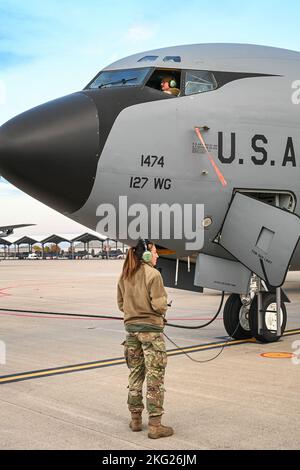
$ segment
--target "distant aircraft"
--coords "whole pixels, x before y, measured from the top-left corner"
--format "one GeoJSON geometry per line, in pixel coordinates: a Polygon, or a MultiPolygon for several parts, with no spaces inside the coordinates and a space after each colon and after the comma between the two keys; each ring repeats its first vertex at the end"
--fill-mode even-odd
{"type": "MultiPolygon", "coordinates": [[[[148,206],[152,203],[204,204],[204,218],[193,222],[204,227],[204,239],[201,247],[193,252],[185,250],[185,240],[157,238],[153,241],[162,248],[161,265],[166,282],[174,287],[175,271],[177,287],[188,289],[211,288],[231,293],[224,308],[224,324],[228,333],[238,339],[254,337],[264,342],[278,341],[286,327],[286,296],[281,289],[289,269],[300,270],[300,211],[298,202],[300,197],[300,53],[271,47],[235,44],[201,44],[166,48],[137,54],[118,61],[102,70],[83,90],[39,106],[12,119],[0,128],[0,171],[6,179],[27,193],[71,218],[95,230],[98,222],[97,207],[103,203],[111,203],[119,212],[119,195],[127,196],[129,205],[139,202],[148,206]],[[166,79],[170,93],[162,92],[162,82],[166,79]],[[45,171],[51,171],[51,178],[45,171]]],[[[127,237],[123,242],[133,245],[135,241],[127,237]]]]}
{"type": "Polygon", "coordinates": [[[0,237],[3,238],[13,234],[15,229],[20,228],[27,227],[35,225],[36,224],[20,224],[16,225],[12,225],[4,226],[0,226],[0,237]]]}

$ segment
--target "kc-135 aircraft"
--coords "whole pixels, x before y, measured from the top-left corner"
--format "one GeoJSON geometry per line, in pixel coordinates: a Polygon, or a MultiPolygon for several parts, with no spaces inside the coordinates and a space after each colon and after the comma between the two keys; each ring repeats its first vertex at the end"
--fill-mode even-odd
{"type": "MultiPolygon", "coordinates": [[[[98,225],[97,207],[103,203],[113,204],[118,214],[119,195],[127,196],[128,204],[141,203],[147,206],[161,203],[204,204],[204,219],[193,221],[204,229],[203,243],[195,252],[187,251],[184,240],[158,238],[153,240],[161,249],[161,271],[167,285],[185,289],[198,290],[209,288],[230,293],[223,312],[225,330],[237,339],[254,337],[263,342],[277,341],[285,331],[287,317],[285,305],[289,300],[282,289],[288,270],[300,270],[300,248],[298,244],[300,233],[300,53],[277,48],[238,44],[198,44],[165,48],[136,54],[118,61],[103,69],[83,90],[36,107],[10,120],[0,128],[0,172],[11,183],[42,202],[94,230],[98,225]],[[162,91],[161,83],[164,78],[178,91],[174,94],[162,91]],[[44,169],[51,165],[51,178],[45,178],[44,169]]],[[[124,242],[132,245],[137,242],[129,237],[124,242]]]]}

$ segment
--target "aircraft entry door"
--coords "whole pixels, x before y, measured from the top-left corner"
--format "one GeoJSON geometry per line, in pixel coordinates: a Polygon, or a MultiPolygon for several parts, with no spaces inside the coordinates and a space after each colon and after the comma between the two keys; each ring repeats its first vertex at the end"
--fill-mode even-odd
{"type": "Polygon", "coordinates": [[[232,201],[224,221],[222,229],[219,243],[240,262],[251,271],[267,282],[270,286],[279,287],[283,284],[294,252],[300,237],[300,218],[296,215],[288,211],[265,203],[240,193],[236,193],[232,201]]]}

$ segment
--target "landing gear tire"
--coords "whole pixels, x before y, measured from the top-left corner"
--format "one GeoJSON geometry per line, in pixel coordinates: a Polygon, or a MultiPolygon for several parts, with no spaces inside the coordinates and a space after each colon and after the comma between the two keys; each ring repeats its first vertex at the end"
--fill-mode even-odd
{"type": "Polygon", "coordinates": [[[277,334],[277,327],[276,316],[277,312],[276,295],[271,293],[268,293],[263,296],[262,303],[262,333],[258,333],[258,300],[256,295],[252,303],[249,314],[249,322],[252,334],[259,342],[266,343],[275,342],[279,340],[284,332],[286,327],[287,318],[287,314],[285,304],[281,301],[281,334],[279,337],[277,334]]]}
{"type": "Polygon", "coordinates": [[[235,339],[248,339],[253,337],[250,327],[249,322],[249,306],[244,306],[238,294],[233,294],[229,296],[226,302],[223,313],[223,320],[225,329],[229,336],[235,339]]]}

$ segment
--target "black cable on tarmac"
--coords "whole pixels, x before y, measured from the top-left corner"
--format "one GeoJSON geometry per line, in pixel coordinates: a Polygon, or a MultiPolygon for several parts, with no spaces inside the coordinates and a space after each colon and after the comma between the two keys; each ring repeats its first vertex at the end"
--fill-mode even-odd
{"type": "MultiPolygon", "coordinates": [[[[34,310],[16,309],[10,309],[0,308],[0,311],[14,312],[21,313],[43,314],[48,315],[65,316],[91,318],[99,318],[115,320],[124,320],[124,318],[115,316],[97,315],[78,314],[62,312],[56,312],[38,311],[34,310]]],[[[187,329],[193,330],[205,328],[215,321],[219,315],[221,311],[224,299],[225,293],[223,292],[219,308],[216,314],[209,322],[199,326],[190,326],[170,324],[168,322],[166,325],[174,328],[187,329]]]]}
{"type": "MultiPolygon", "coordinates": [[[[0,308],[0,311],[40,314],[60,316],[76,317],[93,318],[99,318],[115,320],[124,320],[123,317],[119,317],[102,315],[97,315],[77,314],[57,312],[51,312],[30,310],[20,309],[8,309],[0,308]]],[[[225,296],[225,292],[223,291],[219,307],[217,312],[210,321],[202,325],[196,326],[192,326],[179,325],[168,323],[165,325],[173,328],[193,330],[203,329],[211,324],[216,320],[220,313],[222,308],[225,296]]],[[[233,338],[230,336],[218,354],[212,358],[207,360],[195,360],[179,346],[164,333],[163,332],[164,336],[179,350],[180,350],[192,361],[198,363],[207,363],[212,361],[216,359],[221,355],[229,341],[233,338]]],[[[237,331],[239,324],[238,323],[236,330],[237,331]]],[[[232,336],[234,336],[234,332],[232,336]]]]}

